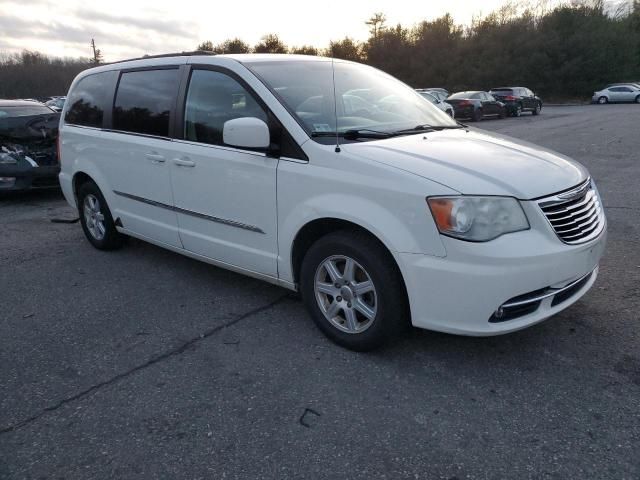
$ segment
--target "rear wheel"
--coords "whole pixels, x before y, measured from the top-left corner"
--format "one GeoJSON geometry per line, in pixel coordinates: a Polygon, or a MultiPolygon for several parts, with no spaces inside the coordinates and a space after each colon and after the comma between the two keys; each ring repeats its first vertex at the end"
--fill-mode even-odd
{"type": "Polygon", "coordinates": [[[636,103],[640,104],[640,95],[638,95],[635,99],[635,103],[636,103]]]}
{"type": "Polygon", "coordinates": [[[483,116],[483,114],[482,109],[478,109],[474,110],[471,120],[475,122],[482,120],[483,116]]]}
{"type": "Polygon", "coordinates": [[[300,274],[300,289],[303,300],[311,316],[318,327],[325,335],[343,347],[358,351],[371,350],[381,345],[401,331],[403,326],[408,324],[408,306],[403,282],[399,271],[388,251],[375,239],[363,233],[345,230],[329,234],[314,243],[303,258],[300,274]]]}
{"type": "Polygon", "coordinates": [[[601,96],[600,98],[599,96],[598,103],[600,104],[604,104],[608,103],[608,101],[607,97],[601,96]]]}
{"type": "Polygon", "coordinates": [[[513,116],[516,117],[520,117],[522,113],[522,106],[521,104],[517,104],[513,113],[513,116]]]}
{"type": "Polygon", "coordinates": [[[123,235],[116,230],[112,216],[105,199],[96,184],[90,180],[81,185],[78,191],[78,203],[80,211],[80,221],[84,232],[87,238],[94,247],[103,250],[110,250],[118,248],[123,244],[123,235]]]}

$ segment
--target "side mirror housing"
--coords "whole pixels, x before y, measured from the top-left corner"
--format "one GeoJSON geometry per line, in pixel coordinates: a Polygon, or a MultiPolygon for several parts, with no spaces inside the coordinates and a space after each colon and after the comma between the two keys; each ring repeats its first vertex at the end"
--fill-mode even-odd
{"type": "Polygon", "coordinates": [[[261,119],[254,117],[244,117],[226,121],[223,126],[223,142],[228,145],[243,148],[259,148],[267,149],[270,145],[270,133],[267,124],[261,119]]]}

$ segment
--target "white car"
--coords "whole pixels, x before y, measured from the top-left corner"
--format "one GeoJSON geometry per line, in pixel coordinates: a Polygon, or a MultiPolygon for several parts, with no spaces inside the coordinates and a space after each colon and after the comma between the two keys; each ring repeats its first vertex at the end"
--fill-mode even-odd
{"type": "Polygon", "coordinates": [[[440,99],[434,92],[423,91],[417,90],[420,95],[438,108],[443,111],[449,115],[453,118],[454,116],[454,111],[453,106],[445,101],[440,99]]]}
{"type": "Polygon", "coordinates": [[[423,99],[408,86],[379,70],[355,63],[318,57],[251,55],[184,55],[153,57],[101,66],[80,73],[71,86],[60,124],[61,185],[67,201],[79,210],[82,227],[89,241],[100,250],[120,247],[126,234],[188,256],[300,292],[313,320],[328,337],[349,349],[373,349],[408,325],[452,333],[481,336],[508,333],[537,323],[575,303],[593,285],[605,244],[606,220],[596,187],[585,167],[562,155],[524,142],[462,126],[423,99]]]}
{"type": "Polygon", "coordinates": [[[640,103],[640,86],[633,84],[616,84],[595,92],[592,97],[592,102],[602,104],[610,103],[629,102],[640,103]]]}

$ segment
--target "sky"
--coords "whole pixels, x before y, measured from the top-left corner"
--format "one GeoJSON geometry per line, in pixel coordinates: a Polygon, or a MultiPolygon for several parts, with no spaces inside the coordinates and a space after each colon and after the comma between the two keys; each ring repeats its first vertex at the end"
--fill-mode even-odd
{"type": "MultiPolygon", "coordinates": [[[[302,0],[273,0],[269,1],[243,0],[208,1],[184,0],[109,0],[101,2],[74,0],[0,0],[0,53],[11,53],[29,49],[56,56],[91,56],[90,42],[93,37],[106,62],[152,54],[194,50],[201,41],[210,40],[215,44],[229,38],[239,37],[253,46],[266,33],[277,33],[287,45],[311,45],[324,48],[331,41],[348,36],[357,40],[366,40],[369,28],[363,22],[376,12],[385,12],[388,25],[402,24],[410,26],[424,19],[434,19],[449,11],[458,24],[469,24],[474,15],[484,15],[504,4],[506,0],[430,0],[426,1],[406,0],[325,0],[321,2],[310,2],[302,0]]],[[[545,0],[550,5],[555,0],[545,0]]]]}

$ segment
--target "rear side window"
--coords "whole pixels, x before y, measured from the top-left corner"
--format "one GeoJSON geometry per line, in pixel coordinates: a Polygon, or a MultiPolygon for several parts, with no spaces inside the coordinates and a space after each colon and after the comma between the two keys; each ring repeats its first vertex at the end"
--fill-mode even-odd
{"type": "Polygon", "coordinates": [[[65,116],[65,122],[70,124],[101,128],[103,124],[104,112],[111,98],[112,90],[113,72],[104,72],[86,76],[79,81],[70,94],[67,101],[70,105],[65,116]]]}
{"type": "Polygon", "coordinates": [[[114,104],[113,117],[113,129],[122,131],[159,136],[169,136],[169,123],[170,113],[174,105],[179,79],[177,69],[164,69],[162,70],[148,70],[123,73],[120,78],[114,104]]]}
{"type": "Polygon", "coordinates": [[[231,77],[223,73],[206,70],[194,70],[191,76],[186,102],[185,113],[184,136],[186,140],[215,145],[223,145],[223,127],[225,122],[229,120],[246,117],[256,117],[266,122],[268,121],[267,114],[248,91],[241,84],[231,77]]]}

